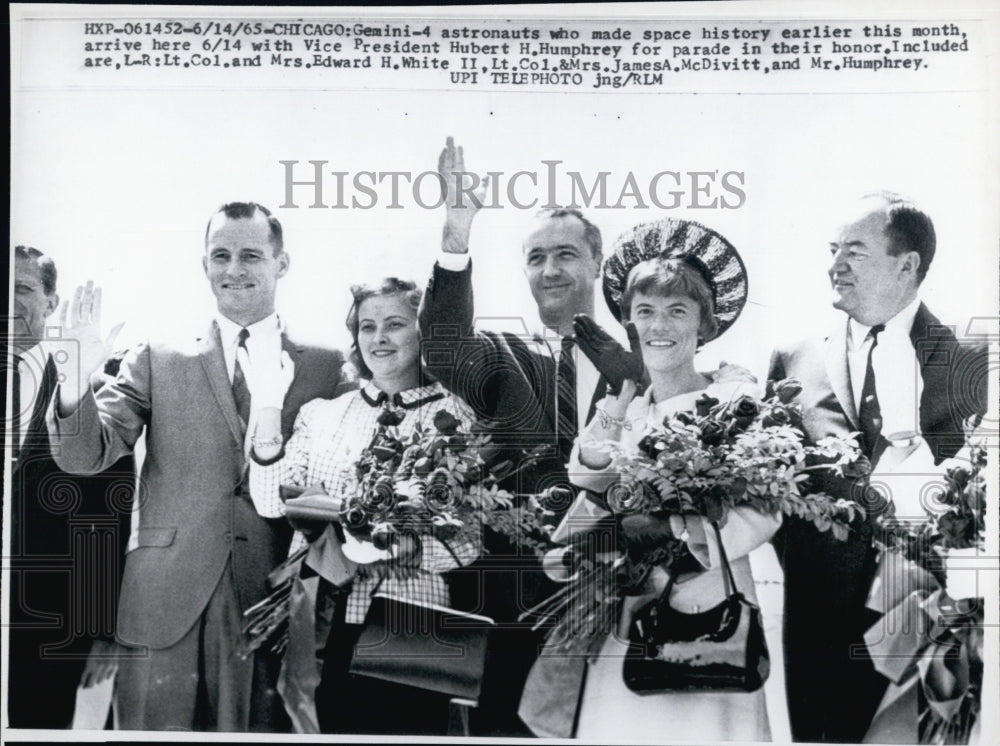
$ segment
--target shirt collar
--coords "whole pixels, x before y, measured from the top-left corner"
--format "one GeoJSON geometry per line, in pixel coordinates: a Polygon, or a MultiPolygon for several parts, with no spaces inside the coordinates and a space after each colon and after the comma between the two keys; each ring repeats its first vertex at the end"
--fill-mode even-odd
{"type": "MultiPolygon", "coordinates": [[[[276,312],[246,327],[252,340],[256,334],[263,337],[271,333],[280,333],[282,328],[279,316],[276,312]]],[[[219,326],[221,338],[224,346],[236,346],[240,331],[243,327],[221,314],[217,314],[216,319],[219,326]]]]}
{"type": "Polygon", "coordinates": [[[49,351],[44,341],[41,341],[31,348],[21,353],[17,353],[18,355],[25,364],[30,364],[42,367],[46,364],[49,356],[49,351]]]}
{"type": "Polygon", "coordinates": [[[434,401],[445,398],[446,394],[439,383],[435,382],[400,392],[388,398],[372,381],[368,381],[361,389],[362,397],[371,406],[377,406],[390,399],[394,405],[408,409],[434,401]]]}
{"type": "MultiPolygon", "coordinates": [[[[909,336],[913,323],[921,302],[919,296],[914,299],[884,324],[886,331],[909,336]]],[[[867,338],[872,327],[861,323],[849,317],[848,324],[848,344],[851,349],[858,349],[867,338]]]]}

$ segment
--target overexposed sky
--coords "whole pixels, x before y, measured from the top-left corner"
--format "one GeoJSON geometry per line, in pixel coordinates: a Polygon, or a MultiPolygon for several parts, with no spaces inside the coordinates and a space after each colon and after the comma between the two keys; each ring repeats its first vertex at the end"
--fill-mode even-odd
{"type": "MultiPolygon", "coordinates": [[[[327,160],[326,171],[433,171],[446,134],[464,146],[469,170],[540,173],[539,197],[545,198],[544,161],[560,160],[557,199],[569,201],[567,171],[578,171],[588,184],[606,171],[612,203],[630,172],[643,188],[658,171],[742,172],[746,201],[739,209],[638,208],[588,210],[609,244],[634,224],[669,216],[697,220],[725,234],[741,253],[750,272],[750,304],[735,328],[703,351],[706,366],[724,357],[760,371],[779,338],[814,330],[834,319],[826,273],[831,228],[844,202],[868,190],[886,188],[909,194],[926,206],[937,226],[939,250],[923,292],[938,316],[963,328],[971,317],[996,315],[998,254],[995,101],[981,43],[976,56],[948,58],[913,77],[884,78],[858,71],[809,83],[803,76],[789,77],[789,94],[766,78],[703,77],[705,92],[551,91],[502,92],[472,89],[346,89],[270,70],[265,87],[249,72],[223,87],[219,71],[190,79],[209,83],[185,88],[167,76],[98,77],[67,66],[50,45],[77,40],[73,24],[33,24],[20,42],[20,60],[48,59],[53,69],[25,68],[14,90],[11,207],[12,242],[34,245],[57,259],[63,297],[88,278],[104,286],[106,325],[124,319],[123,344],[153,333],[202,327],[214,304],[200,266],[205,223],[218,204],[253,199],[271,207],[284,224],[292,269],[279,285],[278,310],[298,335],[344,347],[349,284],[388,273],[425,282],[439,245],[444,210],[420,208],[404,182],[398,209],[388,209],[388,185],[373,209],[310,209],[309,188],[296,187],[297,209],[281,209],[286,193],[283,160],[299,160],[298,179],[312,175],[307,160],[327,160]],[[958,78],[944,70],[950,63],[966,71],[958,78]]],[[[485,317],[532,316],[534,307],[521,271],[520,243],[532,212],[507,205],[479,216],[472,237],[478,315],[485,317]]],[[[973,21],[963,22],[978,43],[985,28],[973,21]]],[[[335,181],[329,176],[324,197],[333,204],[335,181]]]]}

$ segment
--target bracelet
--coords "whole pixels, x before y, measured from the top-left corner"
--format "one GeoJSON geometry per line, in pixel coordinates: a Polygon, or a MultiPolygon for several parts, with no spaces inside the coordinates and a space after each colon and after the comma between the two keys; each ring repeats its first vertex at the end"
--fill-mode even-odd
{"type": "Polygon", "coordinates": [[[595,412],[598,416],[602,427],[606,428],[606,429],[612,426],[617,426],[627,430],[631,430],[631,423],[623,417],[619,419],[611,416],[602,407],[596,407],[595,412]]]}
{"type": "Polygon", "coordinates": [[[263,438],[251,437],[251,442],[255,449],[259,448],[280,447],[284,441],[281,435],[279,435],[272,438],[265,439],[263,438]]]}

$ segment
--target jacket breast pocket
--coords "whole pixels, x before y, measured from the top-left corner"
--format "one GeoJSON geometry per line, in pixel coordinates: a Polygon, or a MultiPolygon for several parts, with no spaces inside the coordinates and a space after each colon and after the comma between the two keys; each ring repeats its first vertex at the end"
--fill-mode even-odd
{"type": "Polygon", "coordinates": [[[168,547],[173,544],[177,529],[175,527],[167,528],[156,528],[149,527],[145,528],[138,528],[135,545],[131,550],[132,551],[143,548],[159,547],[160,548],[168,547]]]}

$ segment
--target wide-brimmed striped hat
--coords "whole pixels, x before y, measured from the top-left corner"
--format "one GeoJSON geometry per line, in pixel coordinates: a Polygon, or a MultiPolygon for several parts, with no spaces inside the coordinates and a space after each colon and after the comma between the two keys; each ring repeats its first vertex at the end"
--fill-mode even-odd
{"type": "Polygon", "coordinates": [[[682,259],[699,272],[712,290],[719,336],[728,329],[739,316],[746,302],[748,291],[748,279],[746,269],[738,252],[722,235],[698,223],[691,221],[669,218],[639,225],[619,236],[603,267],[603,290],[606,303],[617,320],[622,322],[620,304],[630,271],[641,262],[658,257],[682,259]]]}

